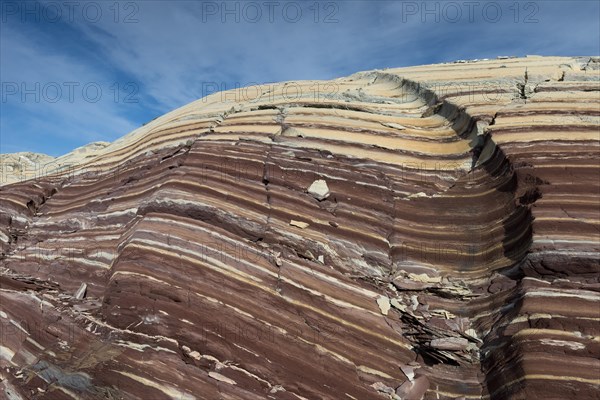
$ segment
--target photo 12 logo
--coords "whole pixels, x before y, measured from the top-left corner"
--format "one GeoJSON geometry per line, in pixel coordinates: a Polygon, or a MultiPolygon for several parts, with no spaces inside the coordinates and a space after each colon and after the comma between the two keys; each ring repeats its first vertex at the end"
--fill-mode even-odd
{"type": "Polygon", "coordinates": [[[0,8],[3,23],[70,23],[79,22],[92,23],[107,22],[131,24],[139,22],[138,17],[140,9],[137,2],[128,1],[124,2],[116,1],[97,2],[91,1],[49,1],[45,2],[31,1],[3,1],[0,8]]]}
{"type": "Polygon", "coordinates": [[[282,2],[276,1],[266,1],[262,2],[254,1],[223,1],[219,2],[211,1],[203,1],[201,4],[201,19],[202,23],[216,22],[225,23],[274,23],[278,22],[295,23],[305,20],[310,22],[327,24],[338,23],[339,3],[330,1],[326,2],[316,1],[312,2],[306,1],[286,1],[282,2]]]}
{"type": "Polygon", "coordinates": [[[201,95],[203,103],[209,100],[208,96],[218,93],[218,99],[212,98],[214,100],[225,102],[229,101],[236,102],[249,102],[253,103],[262,102],[273,102],[278,99],[289,102],[301,100],[317,102],[332,98],[339,93],[340,89],[338,84],[329,82],[314,82],[308,85],[302,85],[296,82],[278,83],[265,83],[251,82],[244,84],[237,82],[234,83],[210,81],[201,83],[201,95]]]}
{"type": "Polygon", "coordinates": [[[509,19],[514,23],[538,23],[539,21],[536,17],[540,10],[539,2],[495,1],[486,2],[474,1],[465,1],[461,2],[453,1],[439,1],[435,2],[423,1],[403,1],[401,4],[401,19],[402,23],[418,21],[422,23],[438,23],[442,22],[451,23],[474,23],[478,22],[497,23],[504,19],[509,19]]]}
{"type": "Polygon", "coordinates": [[[30,321],[24,320],[16,321],[8,317],[0,319],[0,346],[5,343],[25,340],[29,338],[39,342],[58,342],[61,338],[69,342],[73,342],[76,338],[77,334],[77,326],[73,323],[61,321],[48,322],[40,321],[30,321]]]}
{"type": "Polygon", "coordinates": [[[138,103],[139,85],[134,82],[125,82],[127,83],[114,82],[107,85],[103,85],[97,82],[28,82],[2,81],[0,89],[1,103],[17,102],[26,103],[30,102],[35,103],[52,103],[63,102],[74,103],[80,101],[91,103],[97,103],[105,96],[111,96],[107,99],[116,103],[138,103]]]}

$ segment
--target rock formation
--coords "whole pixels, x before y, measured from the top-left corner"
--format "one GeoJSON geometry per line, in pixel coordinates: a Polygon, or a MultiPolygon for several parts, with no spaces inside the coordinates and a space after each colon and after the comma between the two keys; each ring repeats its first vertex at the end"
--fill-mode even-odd
{"type": "Polygon", "coordinates": [[[0,390],[7,399],[525,399],[597,399],[600,370],[599,305],[600,72],[595,58],[525,57],[364,72],[327,82],[307,81],[252,87],[210,95],[150,122],[67,170],[0,187],[1,290],[0,390]]]}
{"type": "Polygon", "coordinates": [[[76,168],[79,164],[94,157],[103,149],[111,143],[108,142],[94,142],[87,145],[80,147],[65,155],[60,157],[53,157],[45,154],[26,152],[7,154],[0,154],[0,185],[3,185],[37,178],[48,175],[57,174],[70,174],[72,169],[76,168]]]}

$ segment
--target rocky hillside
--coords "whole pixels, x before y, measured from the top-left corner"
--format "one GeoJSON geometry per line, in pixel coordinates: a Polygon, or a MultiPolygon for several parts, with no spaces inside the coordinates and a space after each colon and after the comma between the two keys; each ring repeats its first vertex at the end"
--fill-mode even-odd
{"type": "Polygon", "coordinates": [[[28,152],[24,152],[5,154],[0,154],[0,186],[17,182],[21,182],[27,180],[35,179],[49,175],[69,175],[81,164],[96,156],[102,150],[111,143],[107,142],[94,142],[87,145],[80,147],[65,155],[56,158],[45,154],[28,152]]]}
{"type": "Polygon", "coordinates": [[[595,58],[526,57],[364,72],[327,82],[289,82],[213,94],[156,119],[64,171],[0,187],[1,292],[0,390],[7,399],[525,399],[597,399],[600,369],[599,306],[600,72],[595,58]]]}

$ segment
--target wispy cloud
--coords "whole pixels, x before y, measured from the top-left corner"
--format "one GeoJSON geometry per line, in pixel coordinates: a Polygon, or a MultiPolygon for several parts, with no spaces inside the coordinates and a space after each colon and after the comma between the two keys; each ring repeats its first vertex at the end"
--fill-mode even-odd
{"type": "Polygon", "coordinates": [[[40,43],[9,27],[5,27],[2,32],[2,106],[0,125],[2,151],[28,151],[45,152],[56,155],[67,152],[75,147],[92,141],[113,140],[134,129],[138,124],[128,116],[123,106],[126,94],[121,92],[123,84],[92,64],[81,62],[77,56],[43,47],[40,43]],[[3,40],[8,36],[11,40],[3,40]]]}
{"type": "MultiPolygon", "coordinates": [[[[281,1],[272,9],[263,2],[236,2],[138,1],[134,2],[81,2],[71,19],[63,5],[61,18],[56,21],[20,15],[24,3],[13,2],[13,8],[2,7],[0,70],[2,82],[50,83],[80,82],[74,101],[34,102],[30,94],[23,102],[19,93],[7,96],[2,103],[0,152],[22,150],[60,154],[93,140],[113,140],[154,117],[205,95],[207,84],[216,84],[225,89],[247,84],[302,79],[329,79],[362,70],[507,55],[587,55],[600,53],[599,2],[501,2],[481,1],[471,10],[466,2],[348,1],[299,2],[281,1]],[[104,94],[97,102],[89,102],[81,93],[82,85],[92,82],[99,84],[104,94]],[[95,11],[99,7],[103,14],[96,20],[95,11]]],[[[41,2],[41,10],[60,2],[41,2]]]]}

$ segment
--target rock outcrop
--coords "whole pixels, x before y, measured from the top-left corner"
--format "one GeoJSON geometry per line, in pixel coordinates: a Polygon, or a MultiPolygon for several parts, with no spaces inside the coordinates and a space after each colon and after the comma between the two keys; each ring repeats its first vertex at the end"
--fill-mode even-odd
{"type": "Polygon", "coordinates": [[[110,144],[109,142],[94,142],[80,147],[65,155],[58,157],[53,157],[46,154],[26,152],[6,154],[0,154],[0,186],[17,182],[34,179],[49,175],[55,175],[59,174],[68,175],[80,164],[94,157],[102,150],[110,144]]]}
{"type": "Polygon", "coordinates": [[[328,82],[291,82],[214,94],[156,119],[65,171],[0,187],[1,299],[0,388],[7,399],[450,399],[597,398],[600,371],[599,306],[600,72],[591,58],[528,57],[364,72],[328,82]]]}

